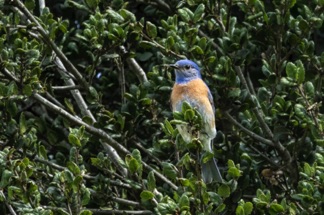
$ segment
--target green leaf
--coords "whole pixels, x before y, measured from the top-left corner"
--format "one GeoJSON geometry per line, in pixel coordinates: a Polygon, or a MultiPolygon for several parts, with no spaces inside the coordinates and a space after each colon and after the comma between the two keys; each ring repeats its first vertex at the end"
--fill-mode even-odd
{"type": "Polygon", "coordinates": [[[227,164],[228,166],[228,168],[235,167],[236,167],[234,162],[232,161],[234,160],[228,160],[227,164]]]}
{"type": "Polygon", "coordinates": [[[94,87],[90,86],[89,89],[90,94],[94,100],[95,99],[97,102],[99,100],[99,96],[97,91],[94,87]]]}
{"type": "Polygon", "coordinates": [[[190,121],[194,118],[195,114],[195,111],[193,109],[189,109],[185,111],[184,116],[185,121],[190,121]]]}
{"type": "Polygon", "coordinates": [[[182,111],[180,112],[184,113],[186,110],[191,109],[192,109],[191,105],[187,102],[183,102],[182,107],[182,111]]]}
{"type": "Polygon", "coordinates": [[[107,12],[108,16],[114,21],[118,23],[120,23],[124,22],[124,19],[120,14],[115,11],[111,9],[108,9],[107,12]]]}
{"type": "Polygon", "coordinates": [[[307,117],[307,112],[305,107],[301,104],[297,104],[294,106],[295,114],[303,119],[303,117],[304,119],[306,115],[307,117]]]}
{"type": "Polygon", "coordinates": [[[64,101],[66,106],[69,110],[71,113],[75,114],[73,105],[68,98],[64,98],[64,101]]]}
{"type": "Polygon", "coordinates": [[[127,20],[127,19],[131,21],[132,22],[136,22],[136,16],[131,12],[125,9],[122,9],[119,11],[120,13],[123,17],[123,18],[127,20]]]}
{"type": "Polygon", "coordinates": [[[153,40],[157,35],[157,30],[156,26],[152,23],[148,21],[146,23],[146,31],[149,37],[151,37],[153,40]]]}
{"type": "Polygon", "coordinates": [[[289,7],[290,8],[291,8],[295,5],[296,1],[297,0],[290,0],[289,7]]]}
{"type": "Polygon", "coordinates": [[[218,188],[218,192],[217,193],[222,197],[226,198],[230,196],[230,187],[228,185],[224,184],[223,184],[218,188]]]}
{"type": "Polygon", "coordinates": [[[318,0],[318,4],[323,7],[324,5],[324,0],[318,0]]]}
{"type": "Polygon", "coordinates": [[[87,188],[83,188],[82,191],[82,195],[81,204],[84,206],[88,204],[90,200],[91,196],[91,193],[89,189],[87,188]]]}
{"type": "Polygon", "coordinates": [[[297,80],[298,84],[300,84],[304,82],[305,78],[305,71],[304,66],[301,60],[298,60],[296,63],[296,65],[298,69],[297,76],[297,80]]]}
{"type": "Polygon", "coordinates": [[[186,10],[182,9],[179,9],[178,12],[179,15],[184,22],[189,23],[189,22],[191,19],[189,14],[186,10]]]}
{"type": "Polygon", "coordinates": [[[154,195],[151,191],[145,190],[141,192],[140,196],[142,201],[145,201],[150,200],[154,198],[154,195]]]}
{"type": "Polygon", "coordinates": [[[2,174],[1,177],[0,188],[3,189],[10,183],[10,179],[13,174],[12,172],[6,169],[0,174],[2,174]]]}
{"type": "Polygon", "coordinates": [[[222,212],[226,209],[226,205],[223,203],[219,205],[218,206],[215,211],[216,214],[220,214],[222,212]]]}
{"type": "Polygon", "coordinates": [[[19,122],[19,127],[20,135],[23,135],[26,131],[27,130],[26,125],[26,121],[25,117],[24,112],[21,112],[19,122]]]}
{"type": "Polygon", "coordinates": [[[280,213],[285,211],[284,210],[283,206],[277,203],[271,203],[270,206],[270,210],[276,213],[280,213]]]}
{"type": "Polygon", "coordinates": [[[245,215],[244,210],[244,208],[243,207],[239,205],[240,206],[237,206],[235,213],[237,215],[245,215]]]}
{"type": "Polygon", "coordinates": [[[165,119],[164,124],[165,129],[166,133],[166,134],[173,135],[174,133],[174,129],[171,124],[167,119],[165,119]]]}
{"type": "Polygon", "coordinates": [[[71,161],[68,161],[67,164],[67,168],[75,175],[80,175],[81,172],[80,169],[77,164],[71,161]]]}
{"type": "Polygon", "coordinates": [[[203,55],[204,54],[204,50],[203,52],[202,48],[198,47],[200,46],[194,45],[189,51],[195,54],[199,55],[203,55]]]}
{"type": "Polygon", "coordinates": [[[26,0],[25,3],[26,8],[30,11],[33,11],[35,7],[35,0],[26,0]]]}
{"type": "Polygon", "coordinates": [[[154,190],[156,187],[156,182],[155,178],[154,173],[152,170],[148,175],[147,182],[148,180],[147,185],[147,187],[149,191],[154,191],[154,190]]]}
{"type": "Polygon", "coordinates": [[[23,87],[23,94],[28,95],[26,96],[31,96],[33,92],[33,90],[31,86],[31,84],[25,84],[23,87]]]}
{"type": "Polygon", "coordinates": [[[177,175],[177,171],[176,167],[172,164],[170,163],[164,162],[162,163],[163,169],[163,174],[167,177],[171,179],[176,179],[177,175]]]}
{"type": "Polygon", "coordinates": [[[93,214],[92,211],[88,210],[82,210],[80,214],[78,215],[92,215],[93,214]]]}
{"type": "Polygon", "coordinates": [[[312,167],[307,163],[305,163],[304,166],[304,172],[307,176],[312,177],[314,173],[314,171],[313,167],[312,167]]]}
{"type": "Polygon", "coordinates": [[[204,14],[205,7],[203,3],[201,3],[201,5],[200,3],[194,13],[193,22],[195,23],[199,21],[203,18],[203,14],[204,14]]]}
{"type": "Polygon", "coordinates": [[[312,97],[315,95],[315,90],[314,86],[312,82],[309,81],[305,83],[304,86],[305,92],[307,96],[312,97]]]}
{"type": "Polygon", "coordinates": [[[297,69],[296,65],[291,62],[288,62],[286,66],[286,72],[287,76],[293,80],[295,80],[297,75],[297,69]]]}
{"type": "Polygon", "coordinates": [[[237,179],[241,176],[240,170],[238,168],[234,167],[230,167],[228,171],[228,173],[232,178],[237,179]]]}
{"type": "Polygon", "coordinates": [[[83,179],[84,178],[80,175],[77,175],[74,179],[72,184],[72,188],[75,193],[79,192],[80,190],[83,179]]]}
{"type": "Polygon", "coordinates": [[[137,172],[137,171],[140,167],[140,163],[135,159],[131,159],[128,164],[130,172],[133,173],[137,172]]]}
{"type": "Polygon", "coordinates": [[[77,147],[81,147],[82,146],[79,138],[74,134],[70,133],[68,137],[68,140],[70,144],[77,147]]]}
{"type": "Polygon", "coordinates": [[[180,197],[179,202],[179,206],[181,211],[188,210],[190,209],[190,202],[188,196],[185,194],[184,194],[180,197]]]}
{"type": "Polygon", "coordinates": [[[9,186],[8,189],[8,200],[10,201],[14,199],[15,197],[15,195],[21,196],[23,192],[24,193],[26,193],[22,191],[22,189],[16,186],[9,186]]]}
{"type": "Polygon", "coordinates": [[[48,156],[47,158],[47,151],[44,145],[40,145],[39,148],[39,156],[44,159],[47,160],[48,156]]]}
{"type": "Polygon", "coordinates": [[[249,215],[252,214],[253,210],[253,204],[251,202],[248,202],[244,203],[244,207],[243,205],[245,215],[249,215]]]}
{"type": "Polygon", "coordinates": [[[304,81],[305,77],[305,70],[303,65],[301,61],[299,59],[296,63],[297,65],[291,62],[288,62],[286,66],[286,73],[289,78],[294,81],[300,84],[304,81]]]}
{"type": "Polygon", "coordinates": [[[169,36],[166,40],[165,43],[165,47],[168,49],[172,49],[174,47],[175,41],[173,36],[169,36]]]}
{"type": "Polygon", "coordinates": [[[86,5],[92,10],[95,10],[98,6],[99,0],[85,0],[86,5]]]}

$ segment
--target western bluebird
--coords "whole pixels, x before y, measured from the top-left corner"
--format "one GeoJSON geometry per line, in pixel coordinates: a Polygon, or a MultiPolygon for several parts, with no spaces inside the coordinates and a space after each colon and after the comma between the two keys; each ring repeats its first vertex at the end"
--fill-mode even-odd
{"type": "MultiPolygon", "coordinates": [[[[202,79],[198,65],[192,61],[186,59],[177,61],[176,63],[170,66],[175,69],[176,80],[171,95],[171,103],[173,112],[176,111],[181,111],[183,102],[187,102],[200,113],[203,121],[202,129],[199,133],[199,138],[203,145],[203,151],[207,151],[213,153],[212,146],[212,141],[215,137],[217,132],[215,126],[215,109],[212,96],[208,87],[202,79]]],[[[213,158],[204,163],[202,161],[202,177],[205,183],[210,183],[215,180],[215,181],[222,182],[222,177],[217,166],[216,160],[213,158]]],[[[188,125],[177,125],[178,130],[186,143],[190,142],[193,137],[188,125]]]]}

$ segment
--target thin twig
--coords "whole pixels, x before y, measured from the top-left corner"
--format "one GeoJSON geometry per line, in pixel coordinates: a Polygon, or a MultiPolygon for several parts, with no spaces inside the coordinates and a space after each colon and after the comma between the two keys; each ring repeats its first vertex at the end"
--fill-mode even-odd
{"type": "Polygon", "coordinates": [[[272,166],[279,168],[280,168],[280,165],[279,165],[271,159],[264,154],[266,153],[261,152],[251,144],[247,144],[248,146],[249,147],[257,153],[271,164],[272,164],[272,166]]]}
{"type": "Polygon", "coordinates": [[[166,49],[165,47],[154,40],[152,39],[148,36],[146,34],[142,33],[142,36],[146,39],[153,43],[156,47],[162,50],[166,53],[171,54],[178,58],[186,58],[186,56],[182,55],[179,54],[171,50],[166,49]]]}
{"type": "Polygon", "coordinates": [[[131,206],[134,207],[139,207],[140,205],[140,203],[138,202],[133,201],[121,198],[111,196],[110,198],[112,198],[110,199],[118,203],[131,206]]]}
{"type": "MultiPolygon", "coordinates": [[[[298,87],[298,89],[301,94],[307,105],[307,109],[306,107],[307,111],[311,105],[308,100],[306,94],[305,96],[304,90],[300,84],[298,87]]],[[[321,131],[318,121],[318,120],[312,108],[311,110],[309,110],[311,117],[312,117],[315,124],[317,128],[321,131]]]]}
{"type": "MultiPolygon", "coordinates": [[[[147,82],[148,80],[146,75],[143,69],[142,69],[134,58],[127,58],[126,61],[131,69],[134,71],[137,77],[141,83],[147,82]]],[[[124,55],[127,54],[127,51],[125,47],[124,46],[120,46],[121,53],[124,55]]]]}
{"type": "Polygon", "coordinates": [[[233,124],[239,128],[241,130],[250,136],[254,139],[260,142],[273,147],[274,145],[274,143],[272,141],[265,138],[253,132],[246,128],[232,117],[230,113],[227,111],[226,110],[225,115],[231,122],[233,124]]]}

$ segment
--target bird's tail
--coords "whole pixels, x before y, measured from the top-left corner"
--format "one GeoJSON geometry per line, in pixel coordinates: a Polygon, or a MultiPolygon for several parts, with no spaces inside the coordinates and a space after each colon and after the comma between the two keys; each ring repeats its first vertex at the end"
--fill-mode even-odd
{"type": "Polygon", "coordinates": [[[205,163],[202,162],[202,176],[203,180],[206,184],[210,183],[214,181],[219,182],[223,182],[223,180],[218,167],[217,164],[217,162],[215,158],[211,158],[205,163]]]}

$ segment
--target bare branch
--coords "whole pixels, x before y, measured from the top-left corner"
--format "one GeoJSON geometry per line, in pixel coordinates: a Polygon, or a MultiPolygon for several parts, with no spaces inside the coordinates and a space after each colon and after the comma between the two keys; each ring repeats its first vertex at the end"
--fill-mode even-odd
{"type": "Polygon", "coordinates": [[[118,58],[114,61],[116,61],[116,64],[119,71],[119,76],[118,76],[120,88],[121,90],[121,100],[123,104],[127,101],[126,100],[124,96],[126,91],[126,85],[125,87],[126,81],[125,83],[125,78],[124,63],[123,65],[120,58],[118,58]]]}
{"type": "Polygon", "coordinates": [[[45,7],[45,0],[41,0],[37,1],[39,2],[39,10],[40,14],[43,14],[43,11],[45,7]]]}
{"type": "Polygon", "coordinates": [[[51,86],[51,89],[59,91],[68,91],[78,89],[80,89],[80,86],[76,85],[74,86],[51,86]]]}

